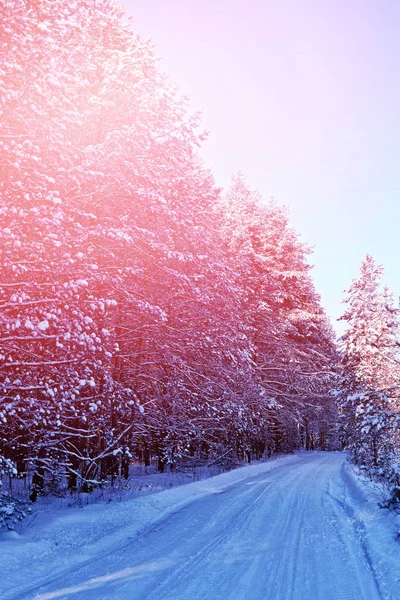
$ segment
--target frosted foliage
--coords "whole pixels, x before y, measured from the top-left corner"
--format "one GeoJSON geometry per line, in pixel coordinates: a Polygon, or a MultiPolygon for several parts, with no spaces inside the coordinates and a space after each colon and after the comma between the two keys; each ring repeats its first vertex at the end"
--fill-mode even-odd
{"type": "Polygon", "coordinates": [[[340,342],[343,368],[341,391],[339,398],[342,423],[342,435],[355,460],[363,464],[372,472],[390,482],[395,487],[400,485],[396,465],[398,460],[400,412],[399,395],[400,376],[399,335],[399,314],[393,305],[393,297],[387,288],[381,289],[382,267],[377,265],[372,256],[367,255],[361,265],[359,278],[353,280],[345,299],[348,306],[342,318],[347,322],[347,328],[340,342]]]}
{"type": "Polygon", "coordinates": [[[286,212],[274,203],[263,205],[239,178],[223,198],[195,152],[205,135],[198,131],[199,115],[188,114],[187,102],[159,69],[151,43],[135,35],[117,3],[109,1],[0,0],[0,243],[1,251],[0,304],[0,420],[1,424],[0,451],[21,472],[33,473],[33,493],[44,493],[48,487],[91,485],[126,473],[130,458],[157,457],[161,468],[187,456],[231,457],[292,449],[303,443],[326,446],[334,413],[328,392],[334,378],[335,355],[332,332],[315,293],[306,258],[308,251],[288,225],[286,212]]]}

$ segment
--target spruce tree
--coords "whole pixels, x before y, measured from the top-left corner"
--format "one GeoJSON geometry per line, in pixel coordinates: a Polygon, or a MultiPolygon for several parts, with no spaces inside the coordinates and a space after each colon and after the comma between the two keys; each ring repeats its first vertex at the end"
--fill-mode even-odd
{"type": "Polygon", "coordinates": [[[367,254],[361,265],[359,277],[353,280],[345,299],[348,306],[341,319],[347,322],[347,329],[339,341],[342,363],[342,379],[340,396],[341,428],[342,439],[355,461],[372,471],[387,474],[391,471],[396,444],[395,439],[395,432],[397,428],[397,400],[400,381],[400,367],[398,353],[399,323],[398,312],[393,306],[393,299],[387,288],[381,291],[382,266],[376,264],[372,256],[367,254]]]}

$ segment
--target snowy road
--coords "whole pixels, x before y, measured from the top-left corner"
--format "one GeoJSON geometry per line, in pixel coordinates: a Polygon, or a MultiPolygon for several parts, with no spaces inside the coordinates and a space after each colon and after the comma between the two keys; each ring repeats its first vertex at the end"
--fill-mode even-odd
{"type": "Polygon", "coordinates": [[[296,463],[280,465],[266,473],[249,478],[187,505],[133,539],[129,539],[111,552],[106,552],[78,567],[66,568],[63,574],[21,595],[8,597],[41,600],[60,598],[84,599],[175,600],[368,600],[400,598],[400,589],[394,581],[389,581],[381,564],[375,564],[366,541],[366,525],[344,475],[344,455],[339,453],[304,453],[296,463]]]}

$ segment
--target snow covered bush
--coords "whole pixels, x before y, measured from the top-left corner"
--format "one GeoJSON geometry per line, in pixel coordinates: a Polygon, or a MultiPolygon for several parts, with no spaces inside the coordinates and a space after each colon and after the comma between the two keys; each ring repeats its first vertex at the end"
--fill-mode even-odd
{"type": "Polygon", "coordinates": [[[15,465],[14,462],[9,459],[5,458],[4,456],[0,455],[0,488],[2,487],[3,479],[4,476],[7,475],[10,477],[15,477],[17,474],[17,470],[15,465]]]}
{"type": "Polygon", "coordinates": [[[18,522],[20,522],[30,514],[32,510],[28,502],[13,498],[8,494],[0,491],[0,528],[6,528],[9,530],[13,530],[18,522]]]}

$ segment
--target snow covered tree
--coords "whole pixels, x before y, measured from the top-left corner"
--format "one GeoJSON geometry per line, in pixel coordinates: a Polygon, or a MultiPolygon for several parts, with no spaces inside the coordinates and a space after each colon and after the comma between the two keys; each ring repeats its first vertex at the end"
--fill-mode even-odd
{"type": "MultiPolygon", "coordinates": [[[[263,203],[260,195],[249,190],[241,175],[235,178],[220,207],[228,252],[235,264],[241,283],[242,320],[249,328],[252,345],[252,357],[255,368],[255,379],[258,389],[253,410],[258,414],[268,430],[267,443],[276,450],[289,450],[300,443],[299,434],[306,420],[323,422],[332,411],[332,403],[328,393],[334,376],[335,354],[333,333],[321,307],[310,277],[310,268],[305,258],[309,252],[289,226],[286,211],[273,202],[263,203]]],[[[305,445],[313,446],[318,444],[308,425],[305,445]]]]}
{"type": "MultiPolygon", "coordinates": [[[[113,347],[108,328],[115,303],[106,273],[102,272],[95,251],[102,239],[103,255],[109,241],[119,234],[113,223],[99,223],[86,198],[76,194],[84,178],[91,179],[90,171],[85,177],[81,166],[86,160],[86,148],[77,130],[89,131],[92,124],[82,113],[80,102],[90,105],[89,99],[94,93],[78,69],[78,58],[90,55],[85,40],[79,39],[90,13],[103,32],[99,11],[86,2],[68,3],[43,1],[32,3],[21,0],[15,3],[1,2],[2,73],[0,78],[2,119],[0,127],[2,252],[0,291],[1,307],[2,350],[1,354],[2,396],[1,406],[5,433],[1,442],[4,452],[16,460],[20,470],[25,470],[27,458],[31,458],[36,464],[37,486],[42,487],[44,469],[52,473],[60,462],[73,473],[76,460],[84,472],[92,453],[101,454],[94,441],[99,437],[95,432],[105,420],[98,417],[102,396],[111,397],[113,385],[109,375],[113,347]]],[[[104,18],[115,16],[110,3],[103,3],[104,18]]],[[[92,38],[92,47],[101,45],[92,38]]],[[[100,172],[97,177],[98,186],[102,178],[100,172]]],[[[106,430],[113,429],[109,420],[106,430]]]]}
{"type": "Polygon", "coordinates": [[[347,329],[339,342],[344,353],[343,360],[345,372],[354,378],[353,382],[348,381],[348,386],[356,389],[360,386],[378,390],[388,388],[399,383],[400,372],[397,357],[398,351],[399,323],[397,311],[393,307],[393,299],[386,287],[382,293],[380,289],[380,283],[383,273],[383,266],[376,265],[372,255],[366,255],[361,265],[360,276],[352,282],[344,301],[349,305],[341,319],[348,323],[347,329]]]}
{"type": "Polygon", "coordinates": [[[359,277],[353,280],[345,299],[348,306],[341,319],[347,321],[347,328],[339,343],[342,360],[342,377],[340,401],[342,439],[355,461],[365,466],[371,471],[384,475],[393,470],[393,459],[396,448],[396,434],[399,424],[399,406],[398,401],[400,381],[400,365],[398,349],[399,331],[398,311],[393,306],[393,299],[387,288],[380,290],[383,266],[377,265],[371,255],[366,255],[361,265],[359,277]]]}

